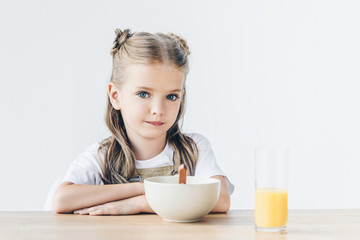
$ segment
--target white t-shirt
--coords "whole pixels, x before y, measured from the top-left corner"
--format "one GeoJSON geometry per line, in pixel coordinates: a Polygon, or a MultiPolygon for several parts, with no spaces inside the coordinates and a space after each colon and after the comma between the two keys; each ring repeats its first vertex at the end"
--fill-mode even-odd
{"type": "MultiPolygon", "coordinates": [[[[72,162],[63,180],[64,181],[71,182],[75,184],[100,185],[104,184],[100,177],[102,173],[97,150],[100,145],[98,142],[89,147],[72,162]]],[[[203,177],[211,177],[217,175],[221,175],[226,177],[225,175],[217,164],[214,154],[209,141],[203,136],[196,133],[185,134],[193,139],[197,146],[199,151],[199,158],[195,168],[195,172],[194,176],[203,177]]],[[[137,169],[153,168],[173,165],[173,148],[168,142],[163,151],[158,155],[151,159],[145,160],[135,160],[135,165],[137,169]]],[[[226,179],[230,194],[234,191],[234,187],[227,178],[226,179]]]]}

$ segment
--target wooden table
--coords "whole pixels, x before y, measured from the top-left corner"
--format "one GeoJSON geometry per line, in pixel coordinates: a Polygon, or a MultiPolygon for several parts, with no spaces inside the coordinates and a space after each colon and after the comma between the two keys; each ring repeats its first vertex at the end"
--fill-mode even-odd
{"type": "Polygon", "coordinates": [[[225,214],[210,214],[204,217],[201,222],[193,223],[171,223],[163,221],[160,217],[154,214],[146,214],[126,216],[85,216],[69,214],[57,214],[53,212],[0,212],[0,240],[35,239],[44,239],[48,240],[55,239],[84,239],[88,240],[97,239],[128,239],[180,239],[184,240],[207,239],[232,239],[261,240],[294,239],[305,240],[314,239],[319,240],[324,239],[328,240],[335,239],[343,240],[360,239],[360,210],[289,210],[288,233],[258,233],[254,231],[253,211],[247,210],[233,210],[225,214]]]}

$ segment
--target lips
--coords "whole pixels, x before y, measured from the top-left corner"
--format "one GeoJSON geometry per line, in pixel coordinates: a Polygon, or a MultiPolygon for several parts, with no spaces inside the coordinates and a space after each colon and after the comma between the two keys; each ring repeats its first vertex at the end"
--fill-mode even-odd
{"type": "Polygon", "coordinates": [[[163,122],[157,121],[145,121],[145,122],[154,126],[160,126],[164,124],[163,122]]]}

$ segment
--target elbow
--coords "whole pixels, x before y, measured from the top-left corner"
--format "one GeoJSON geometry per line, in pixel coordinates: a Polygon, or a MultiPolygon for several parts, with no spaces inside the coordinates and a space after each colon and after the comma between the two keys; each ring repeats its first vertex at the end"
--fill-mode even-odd
{"type": "Polygon", "coordinates": [[[221,205],[220,210],[219,208],[219,212],[225,213],[229,211],[230,207],[230,197],[227,197],[223,202],[221,205]]]}
{"type": "Polygon", "coordinates": [[[66,203],[66,198],[65,200],[61,193],[56,193],[54,197],[52,202],[53,208],[56,213],[72,213],[73,211],[73,209],[70,209],[68,205],[66,203]]]}
{"type": "Polygon", "coordinates": [[[225,213],[229,211],[230,207],[230,198],[229,196],[225,196],[221,198],[218,201],[218,202],[215,207],[212,211],[213,212],[221,213],[225,213]]]}
{"type": "Polygon", "coordinates": [[[223,207],[223,209],[222,209],[224,213],[228,212],[230,208],[230,198],[229,196],[226,202],[223,207]]]}

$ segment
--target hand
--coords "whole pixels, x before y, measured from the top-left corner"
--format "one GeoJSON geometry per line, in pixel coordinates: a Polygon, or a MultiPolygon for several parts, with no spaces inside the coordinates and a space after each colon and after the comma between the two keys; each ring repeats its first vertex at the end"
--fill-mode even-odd
{"type": "Polygon", "coordinates": [[[145,195],[140,195],[138,196],[122,200],[111,202],[96,206],[75,211],[74,212],[75,214],[88,215],[120,215],[137,214],[141,212],[153,212],[149,205],[148,204],[145,195]]]}

